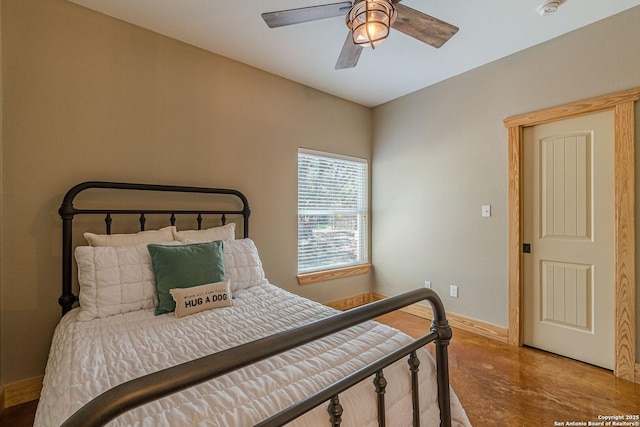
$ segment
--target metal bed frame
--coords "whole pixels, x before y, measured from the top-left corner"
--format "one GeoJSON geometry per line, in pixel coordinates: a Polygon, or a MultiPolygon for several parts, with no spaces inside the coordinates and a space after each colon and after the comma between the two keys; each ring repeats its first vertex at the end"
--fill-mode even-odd
{"type": "MultiPolygon", "coordinates": [[[[121,414],[144,404],[236,370],[398,309],[423,300],[430,302],[434,314],[430,333],[346,377],[340,381],[306,398],[256,425],[261,427],[282,426],[327,401],[329,420],[333,427],[340,426],[343,409],[340,403],[339,394],[372,375],[378,402],[378,426],[386,426],[384,396],[387,382],[382,369],[407,355],[412,385],[413,425],[420,426],[418,383],[419,360],[416,354],[417,349],[434,341],[437,369],[437,387],[441,426],[451,426],[451,414],[447,348],[452,335],[442,302],[436,293],[429,289],[418,289],[407,293],[363,306],[302,326],[140,377],[116,386],[93,399],[71,416],[62,426],[102,426],[121,414]]],[[[111,234],[112,216],[122,214],[139,214],[140,230],[144,231],[147,214],[168,214],[170,225],[175,225],[176,214],[197,215],[198,229],[202,225],[202,215],[220,215],[224,225],[227,215],[241,215],[243,219],[243,234],[246,239],[249,235],[249,222],[250,210],[246,197],[239,191],[230,189],[95,181],[88,181],[74,186],[65,195],[59,213],[63,222],[62,247],[62,294],[59,299],[63,314],[67,313],[78,299],[72,291],[73,218],[80,214],[105,214],[106,233],[111,234]],[[243,206],[240,210],[111,209],[76,209],[73,204],[74,198],[86,189],[108,189],[235,196],[243,206]]]]}

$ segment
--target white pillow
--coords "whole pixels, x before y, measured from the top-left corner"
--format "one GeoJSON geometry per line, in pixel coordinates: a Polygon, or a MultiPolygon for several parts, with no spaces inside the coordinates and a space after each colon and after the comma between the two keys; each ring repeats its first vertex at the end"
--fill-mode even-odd
{"type": "Polygon", "coordinates": [[[169,292],[173,298],[176,304],[175,313],[175,317],[178,318],[193,314],[209,309],[232,306],[232,301],[229,280],[220,282],[207,284],[186,288],[178,288],[170,289],[169,292]]]}
{"type": "MultiPolygon", "coordinates": [[[[77,319],[83,321],[154,307],[157,305],[154,274],[147,243],[133,246],[100,246],[96,247],[88,246],[80,246],[75,249],[75,256],[78,267],[78,280],[80,287],[79,295],[80,309],[77,319]]],[[[165,242],[169,245],[179,245],[181,242],[165,242]]]]}
{"type": "Polygon", "coordinates": [[[235,240],[235,231],[236,223],[230,223],[223,226],[202,230],[191,230],[179,231],[173,230],[173,240],[184,241],[188,240],[194,242],[207,242],[221,240],[235,240]]]}
{"type": "Polygon", "coordinates": [[[114,247],[123,246],[130,246],[144,244],[168,242],[175,240],[173,234],[175,231],[175,226],[169,226],[158,230],[143,231],[131,234],[124,234],[98,235],[93,233],[85,232],[84,236],[90,246],[110,246],[114,247]]]}
{"type": "Polygon", "coordinates": [[[225,268],[225,277],[231,282],[231,291],[247,288],[258,285],[268,283],[259,256],[258,251],[254,243],[250,238],[228,241],[223,241],[223,260],[225,268]]]}

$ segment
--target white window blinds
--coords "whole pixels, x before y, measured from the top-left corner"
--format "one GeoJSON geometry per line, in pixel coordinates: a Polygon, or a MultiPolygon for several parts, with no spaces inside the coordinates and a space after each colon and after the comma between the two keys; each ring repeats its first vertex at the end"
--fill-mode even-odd
{"type": "Polygon", "coordinates": [[[368,228],[368,166],[366,160],[300,149],[298,153],[298,273],[317,271],[368,263],[368,244],[367,240],[368,228]]]}

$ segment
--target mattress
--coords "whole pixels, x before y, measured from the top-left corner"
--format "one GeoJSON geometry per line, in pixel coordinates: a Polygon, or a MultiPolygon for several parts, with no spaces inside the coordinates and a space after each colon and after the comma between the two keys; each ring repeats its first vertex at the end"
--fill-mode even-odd
{"type": "MultiPolygon", "coordinates": [[[[34,426],[50,427],[59,425],[92,398],[117,385],[137,377],[326,317],[336,312],[332,309],[290,293],[267,283],[234,292],[233,306],[209,310],[182,318],[169,314],[155,316],[151,308],[88,321],[77,321],[78,309],[74,309],[62,318],[54,334],[34,426]]],[[[142,406],[120,416],[107,425],[116,426],[250,426],[270,416],[406,343],[412,342],[412,338],[388,326],[371,321],[263,361],[142,406]]],[[[407,426],[413,421],[408,363],[403,359],[384,370],[388,384],[385,395],[388,425],[407,426]]],[[[339,396],[343,407],[343,426],[378,426],[375,389],[371,381],[366,380],[339,396]]],[[[439,426],[435,361],[425,349],[419,349],[420,406],[422,426],[439,426]]],[[[329,425],[327,410],[324,404],[292,422],[292,426],[316,426],[329,425]]],[[[456,395],[451,392],[453,426],[471,425],[456,395]]]]}

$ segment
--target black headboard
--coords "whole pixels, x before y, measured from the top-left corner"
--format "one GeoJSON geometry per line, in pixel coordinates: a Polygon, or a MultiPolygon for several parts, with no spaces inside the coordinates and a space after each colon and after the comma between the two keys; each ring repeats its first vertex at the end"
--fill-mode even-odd
{"type": "Polygon", "coordinates": [[[146,219],[145,215],[165,214],[169,215],[169,225],[175,225],[176,215],[197,215],[198,230],[202,226],[202,215],[220,215],[223,225],[226,221],[226,215],[243,215],[243,234],[245,238],[249,237],[249,222],[250,210],[247,199],[240,191],[229,189],[148,184],[94,181],[87,181],[74,186],[67,192],[59,209],[59,213],[63,223],[62,238],[62,294],[57,302],[62,306],[62,315],[69,311],[78,298],[72,291],[73,220],[76,215],[83,214],[105,214],[106,234],[111,234],[112,215],[127,214],[139,214],[140,231],[144,231],[146,219]],[[193,193],[234,196],[241,200],[242,210],[224,210],[146,209],[76,209],[73,205],[74,198],[80,193],[88,189],[105,189],[184,193],[193,193]]]}

